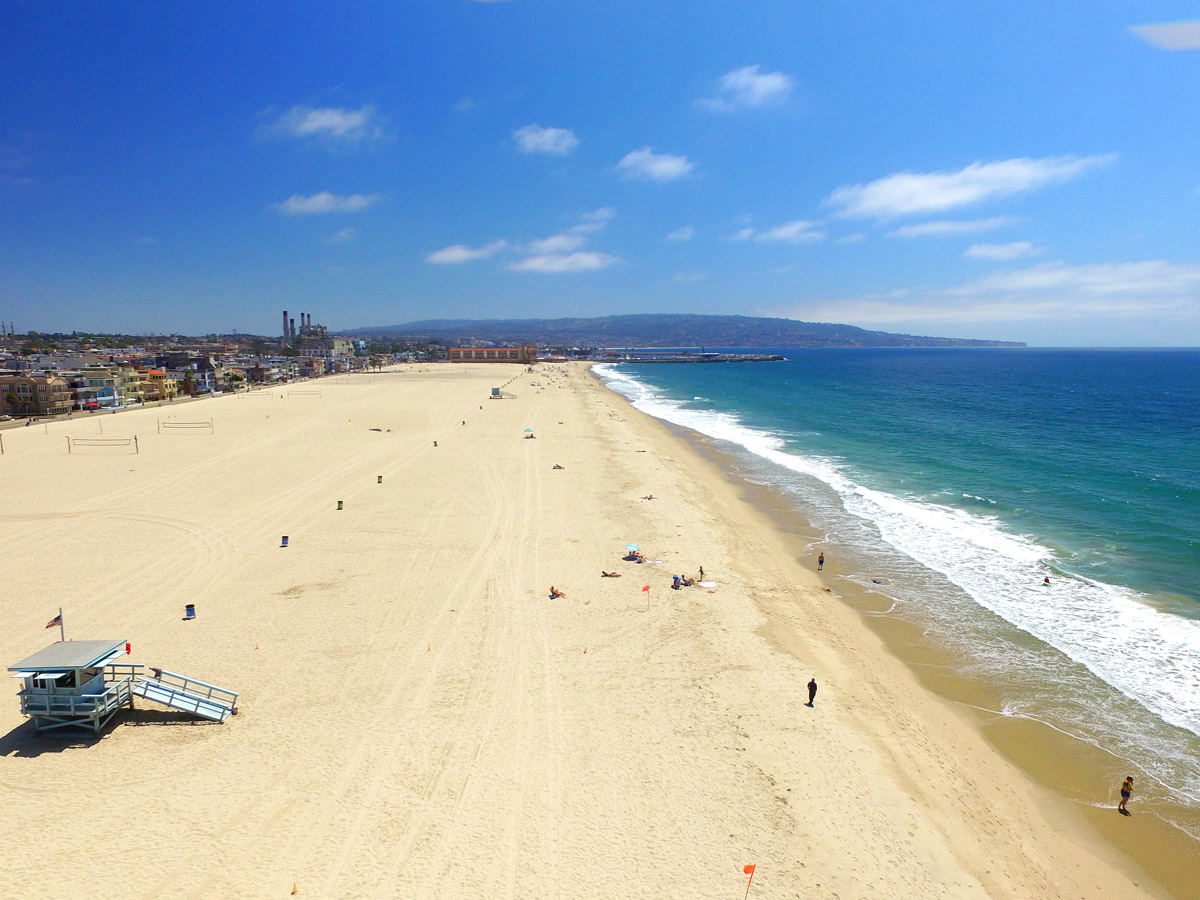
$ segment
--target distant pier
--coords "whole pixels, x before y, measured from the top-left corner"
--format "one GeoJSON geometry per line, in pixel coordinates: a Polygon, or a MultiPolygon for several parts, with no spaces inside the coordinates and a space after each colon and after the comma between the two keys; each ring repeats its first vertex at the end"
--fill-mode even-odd
{"type": "Polygon", "coordinates": [[[606,361],[634,363],[735,363],[783,361],[786,357],[776,354],[710,352],[701,350],[690,350],[675,348],[643,348],[618,351],[607,351],[606,361]]]}

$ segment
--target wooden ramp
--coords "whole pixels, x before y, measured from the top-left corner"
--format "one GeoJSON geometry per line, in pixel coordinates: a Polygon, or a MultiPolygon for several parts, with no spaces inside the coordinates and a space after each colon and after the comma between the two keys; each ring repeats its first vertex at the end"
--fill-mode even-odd
{"type": "Polygon", "coordinates": [[[159,669],[152,669],[153,677],[140,677],[132,686],[132,693],[137,696],[217,722],[223,722],[231,715],[236,714],[237,693],[175,673],[159,669]]]}

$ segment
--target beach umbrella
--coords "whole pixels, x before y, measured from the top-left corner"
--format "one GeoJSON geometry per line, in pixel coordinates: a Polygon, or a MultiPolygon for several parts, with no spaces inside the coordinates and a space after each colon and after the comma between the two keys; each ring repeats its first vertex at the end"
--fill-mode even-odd
{"type": "Polygon", "coordinates": [[[531,428],[527,428],[526,427],[525,432],[530,433],[532,433],[533,429],[531,428]]]}
{"type": "Polygon", "coordinates": [[[640,549],[639,545],[631,544],[627,544],[627,549],[633,550],[637,550],[640,549]]]}

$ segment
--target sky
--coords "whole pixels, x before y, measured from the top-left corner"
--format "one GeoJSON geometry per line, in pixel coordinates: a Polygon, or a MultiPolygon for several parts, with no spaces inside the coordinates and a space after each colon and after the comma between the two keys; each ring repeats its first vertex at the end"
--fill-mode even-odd
{"type": "Polygon", "coordinates": [[[283,308],[339,330],[440,318],[543,318],[643,313],[769,315],[915,334],[1025,341],[1036,346],[1200,346],[1200,9],[1194,3],[1075,0],[926,0],[922,3],[711,0],[423,0],[261,3],[7,0],[0,6],[0,316],[24,331],[278,334],[283,308]]]}

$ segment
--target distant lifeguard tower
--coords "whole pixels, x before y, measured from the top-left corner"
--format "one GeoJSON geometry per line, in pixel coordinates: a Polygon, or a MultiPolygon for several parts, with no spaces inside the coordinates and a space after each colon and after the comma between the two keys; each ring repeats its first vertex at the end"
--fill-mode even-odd
{"type": "Polygon", "coordinates": [[[236,712],[237,693],[154,667],[147,676],[143,664],[116,661],[129,652],[129,644],[124,640],[88,640],[84,641],[59,641],[8,668],[13,677],[23,679],[24,687],[19,693],[22,713],[30,717],[39,732],[75,726],[98,734],[122,709],[133,707],[133,697],[138,696],[220,723],[236,712]]]}

